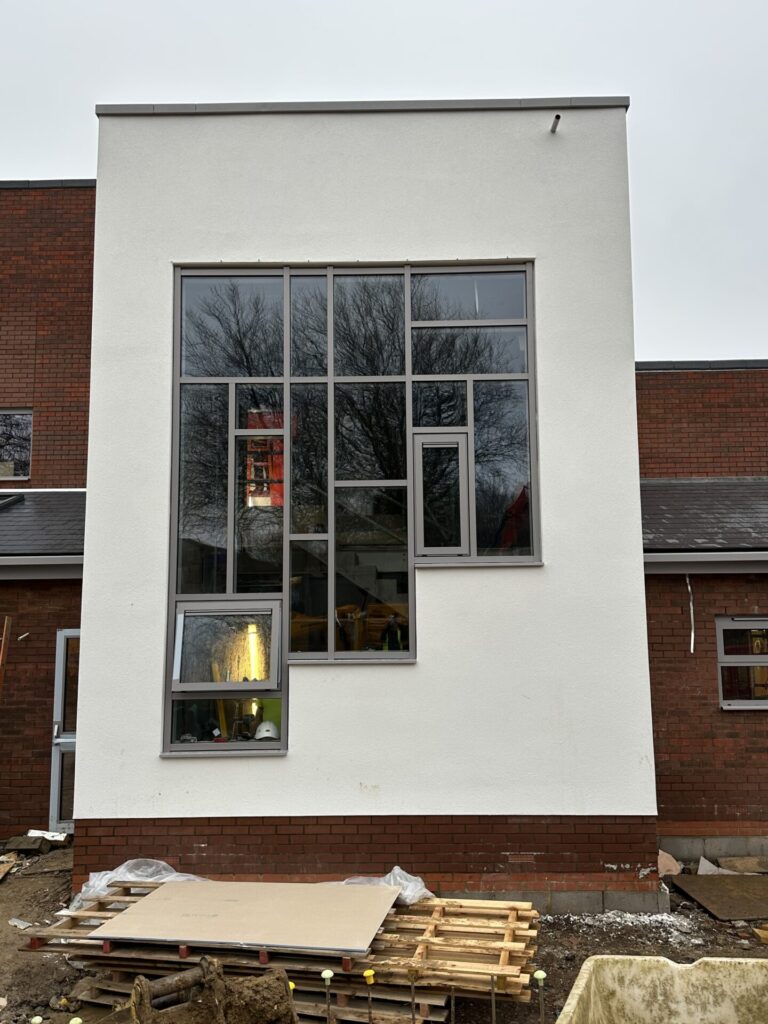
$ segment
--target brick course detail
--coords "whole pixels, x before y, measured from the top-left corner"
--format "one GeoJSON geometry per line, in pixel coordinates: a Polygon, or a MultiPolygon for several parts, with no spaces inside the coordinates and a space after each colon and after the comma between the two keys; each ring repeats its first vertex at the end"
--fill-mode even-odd
{"type": "Polygon", "coordinates": [[[80,885],[89,872],[114,868],[129,858],[147,857],[165,860],[180,870],[215,878],[315,881],[337,879],[357,874],[384,874],[396,863],[425,878],[428,885],[436,891],[605,890],[654,891],[658,888],[656,822],[655,817],[507,816],[445,816],[381,816],[118,819],[77,820],[75,836],[75,883],[80,885]]]}
{"type": "Polygon", "coordinates": [[[95,187],[0,189],[0,408],[25,408],[33,411],[31,480],[0,480],[0,488],[85,487],[89,380],[95,187]]]}

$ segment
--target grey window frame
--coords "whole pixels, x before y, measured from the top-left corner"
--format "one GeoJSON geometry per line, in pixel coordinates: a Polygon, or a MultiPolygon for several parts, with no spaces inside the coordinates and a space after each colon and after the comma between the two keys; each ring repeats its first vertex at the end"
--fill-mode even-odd
{"type": "Polygon", "coordinates": [[[65,754],[76,753],[76,731],[63,732],[62,727],[64,720],[64,708],[66,697],[66,669],[68,640],[80,637],[82,631],[78,628],[57,629],[56,637],[53,710],[54,714],[52,744],[49,809],[49,827],[51,831],[65,832],[70,834],[74,832],[74,819],[62,819],[60,815],[61,807],[62,762],[65,754]]]}
{"type": "Polygon", "coordinates": [[[718,685],[720,706],[721,710],[755,711],[768,710],[768,699],[747,701],[741,700],[726,700],[723,695],[722,668],[733,666],[760,666],[768,668],[768,652],[764,655],[730,655],[725,653],[724,644],[724,633],[726,629],[738,628],[740,625],[745,628],[768,628],[768,616],[720,616],[715,619],[716,627],[718,663],[718,685]]]}
{"type": "Polygon", "coordinates": [[[28,407],[22,408],[14,407],[10,408],[0,407],[0,416],[5,415],[20,415],[29,416],[30,420],[29,451],[29,473],[25,475],[14,475],[7,477],[0,476],[0,484],[9,483],[13,481],[29,481],[32,476],[32,458],[34,427],[34,413],[33,409],[28,407]]]}
{"type": "Polygon", "coordinates": [[[469,437],[467,428],[455,428],[451,430],[440,430],[420,431],[413,436],[414,456],[414,474],[413,481],[415,505],[415,557],[437,555],[457,555],[468,556],[470,552],[470,542],[469,457],[469,437]],[[428,447],[448,447],[456,445],[459,461],[460,545],[453,547],[428,547],[424,540],[424,507],[423,448],[428,447]]]}

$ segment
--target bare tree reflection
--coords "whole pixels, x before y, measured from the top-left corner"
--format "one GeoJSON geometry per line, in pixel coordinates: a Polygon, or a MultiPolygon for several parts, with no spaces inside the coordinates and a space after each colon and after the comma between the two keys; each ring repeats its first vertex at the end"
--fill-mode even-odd
{"type": "Polygon", "coordinates": [[[405,364],[404,305],[404,285],[402,276],[390,275],[363,275],[336,278],[334,284],[334,354],[335,372],[337,376],[380,376],[404,373],[405,364]]]}
{"type": "Polygon", "coordinates": [[[20,477],[29,476],[30,470],[30,459],[32,418],[30,413],[2,413],[0,417],[0,476],[11,476],[20,477]],[[10,472],[4,473],[4,464],[9,465],[10,472]]]}
{"type": "Polygon", "coordinates": [[[323,277],[308,277],[300,276],[291,278],[290,292],[291,310],[291,362],[292,374],[300,376],[324,376],[327,371],[327,279],[323,277]]]}
{"type": "Polygon", "coordinates": [[[338,479],[381,480],[406,479],[406,452],[405,385],[401,383],[336,384],[335,399],[336,423],[336,474],[338,479]]]}
{"type": "Polygon", "coordinates": [[[325,384],[292,385],[291,398],[292,403],[291,498],[291,513],[292,531],[299,533],[325,533],[327,529],[327,495],[328,489],[327,388],[325,384]]]}

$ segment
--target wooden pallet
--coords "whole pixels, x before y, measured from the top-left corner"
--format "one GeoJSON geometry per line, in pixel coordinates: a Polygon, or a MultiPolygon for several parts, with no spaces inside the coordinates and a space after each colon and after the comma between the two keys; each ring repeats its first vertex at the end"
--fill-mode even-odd
{"type": "Polygon", "coordinates": [[[159,885],[117,882],[107,895],[89,901],[79,911],[62,911],[56,924],[33,932],[29,948],[61,951],[87,961],[93,966],[112,966],[136,972],[160,965],[166,972],[196,963],[201,955],[210,954],[219,959],[228,973],[252,972],[269,967],[283,967],[294,980],[318,975],[320,970],[331,965],[339,978],[360,979],[365,969],[374,968],[377,984],[486,994],[490,991],[523,1001],[530,999],[528,966],[536,950],[538,914],[530,903],[513,901],[428,899],[411,906],[393,908],[387,915],[367,955],[315,954],[302,950],[255,948],[210,949],[202,946],[92,939],[93,928],[117,915],[159,885]]]}

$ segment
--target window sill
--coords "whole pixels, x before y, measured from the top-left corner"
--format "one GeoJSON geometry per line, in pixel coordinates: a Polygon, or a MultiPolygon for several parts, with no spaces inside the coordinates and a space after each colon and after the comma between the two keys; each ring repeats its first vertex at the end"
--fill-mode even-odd
{"type": "Polygon", "coordinates": [[[288,665],[336,666],[345,665],[357,666],[366,665],[389,665],[416,664],[418,659],[414,656],[409,657],[373,658],[313,659],[308,659],[288,657],[288,665]]]}
{"type": "Polygon", "coordinates": [[[424,559],[416,559],[414,563],[416,569],[427,568],[452,568],[456,567],[471,568],[520,568],[543,567],[543,560],[528,560],[498,557],[499,558],[471,558],[458,556],[454,558],[424,559]]]}
{"type": "Polygon", "coordinates": [[[756,700],[754,701],[747,701],[721,702],[720,709],[724,711],[768,711],[768,700],[756,700]]]}
{"type": "Polygon", "coordinates": [[[209,757],[218,758],[267,757],[283,757],[287,755],[287,749],[279,750],[275,749],[267,750],[244,750],[240,749],[234,750],[214,750],[210,748],[206,749],[183,751],[160,751],[159,758],[166,759],[202,758],[209,757]]]}

